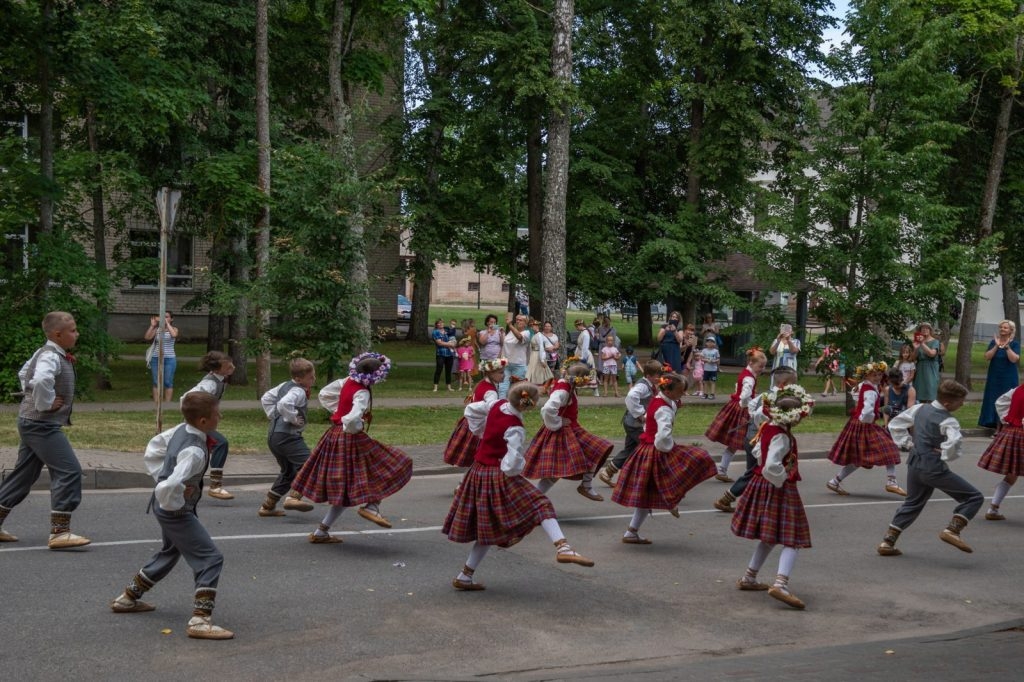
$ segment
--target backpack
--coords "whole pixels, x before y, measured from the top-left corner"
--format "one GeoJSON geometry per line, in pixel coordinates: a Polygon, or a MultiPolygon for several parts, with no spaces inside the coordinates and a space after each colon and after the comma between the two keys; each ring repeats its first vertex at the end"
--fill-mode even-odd
{"type": "Polygon", "coordinates": [[[588,327],[588,331],[590,334],[590,350],[593,354],[599,352],[602,344],[602,340],[597,337],[596,333],[596,329],[588,327]]]}

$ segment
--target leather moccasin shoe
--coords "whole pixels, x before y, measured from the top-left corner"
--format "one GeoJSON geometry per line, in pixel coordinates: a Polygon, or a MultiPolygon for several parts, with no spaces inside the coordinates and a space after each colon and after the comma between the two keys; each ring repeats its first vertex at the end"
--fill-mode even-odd
{"type": "Polygon", "coordinates": [[[322,536],[312,532],[308,537],[308,541],[313,544],[339,544],[343,542],[342,539],[328,534],[322,536]]]}
{"type": "Polygon", "coordinates": [[[139,600],[129,599],[123,594],[111,602],[111,610],[116,613],[137,613],[154,611],[156,607],[146,602],[139,600]]]}
{"type": "Polygon", "coordinates": [[[365,507],[361,507],[357,512],[359,516],[380,526],[386,528],[392,528],[391,522],[380,514],[379,513],[365,507]]]}
{"type": "Polygon", "coordinates": [[[17,542],[18,538],[12,534],[2,530],[0,530],[0,542],[17,542]]]}
{"type": "Polygon", "coordinates": [[[470,580],[470,581],[461,580],[457,577],[452,580],[452,585],[456,590],[465,591],[482,591],[486,589],[484,584],[474,582],[470,580]]]}
{"type": "Polygon", "coordinates": [[[743,579],[739,579],[736,584],[738,589],[742,591],[766,591],[770,589],[771,585],[755,581],[748,581],[743,579]]]}
{"type": "Polygon", "coordinates": [[[589,489],[581,485],[577,487],[577,492],[584,497],[593,501],[604,501],[603,496],[597,493],[592,489],[589,489]]]}
{"type": "MultiPolygon", "coordinates": [[[[1005,516],[998,512],[987,512],[984,517],[986,520],[999,521],[1005,520],[1005,516]]],[[[2,541],[2,532],[0,532],[0,541],[2,541]]]]}
{"type": "Polygon", "coordinates": [[[267,509],[261,506],[257,512],[259,517],[278,517],[285,516],[285,512],[282,510],[276,508],[272,509],[267,509]]]}
{"type": "Polygon", "coordinates": [[[768,591],[768,595],[796,609],[805,609],[805,603],[797,597],[788,591],[778,587],[773,586],[768,591]]]}
{"type": "Polygon", "coordinates": [[[235,496],[226,490],[221,487],[217,487],[215,488],[210,488],[207,495],[216,499],[229,500],[234,499],[235,496]]]}
{"type": "Polygon", "coordinates": [[[194,616],[188,621],[187,633],[188,637],[198,639],[224,640],[234,638],[234,633],[231,631],[216,625],[213,625],[209,617],[199,616],[194,616]]]}
{"type": "Polygon", "coordinates": [[[65,532],[58,534],[51,534],[48,541],[48,548],[54,550],[75,548],[90,544],[91,540],[85,537],[74,534],[70,532],[65,532]]]}
{"type": "Polygon", "coordinates": [[[315,508],[313,504],[304,500],[290,497],[285,499],[282,507],[286,510],[304,512],[312,511],[315,508]]]}

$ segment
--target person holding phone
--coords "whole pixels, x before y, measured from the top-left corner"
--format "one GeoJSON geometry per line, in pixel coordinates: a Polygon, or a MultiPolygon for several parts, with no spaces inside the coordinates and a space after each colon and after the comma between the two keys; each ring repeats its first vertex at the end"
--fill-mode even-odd
{"type": "Polygon", "coordinates": [[[669,315],[667,322],[659,330],[657,337],[662,362],[671,366],[674,372],[681,373],[683,369],[682,360],[682,349],[684,341],[683,326],[681,322],[681,314],[677,311],[672,311],[669,315]]]}
{"type": "Polygon", "coordinates": [[[501,353],[503,336],[498,325],[498,319],[496,315],[491,314],[486,316],[485,320],[484,327],[477,335],[477,342],[479,350],[479,357],[481,361],[494,360],[498,358],[501,353]]]}
{"type": "Polygon", "coordinates": [[[774,369],[783,366],[797,370],[797,357],[801,349],[801,341],[793,335],[793,330],[791,325],[785,322],[780,326],[779,333],[769,348],[770,354],[774,357],[772,368],[774,369]]]}

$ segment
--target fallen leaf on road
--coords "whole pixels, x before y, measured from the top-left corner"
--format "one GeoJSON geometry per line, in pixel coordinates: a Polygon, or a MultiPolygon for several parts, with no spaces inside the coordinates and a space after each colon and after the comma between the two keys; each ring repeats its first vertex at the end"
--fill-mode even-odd
{"type": "Polygon", "coordinates": [[[171,632],[173,631],[169,628],[165,628],[160,631],[160,633],[165,635],[173,633],[171,632]]]}
{"type": "Polygon", "coordinates": [[[885,651],[886,656],[887,655],[892,655],[896,652],[893,650],[889,649],[885,651]]]}

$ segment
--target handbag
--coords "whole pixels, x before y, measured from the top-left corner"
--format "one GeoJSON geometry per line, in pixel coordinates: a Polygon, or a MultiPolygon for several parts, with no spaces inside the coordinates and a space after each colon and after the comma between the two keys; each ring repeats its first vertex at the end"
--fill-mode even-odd
{"type": "Polygon", "coordinates": [[[146,352],[145,356],[145,360],[147,369],[152,369],[152,364],[153,358],[155,354],[156,345],[154,343],[149,346],[146,352]]]}

